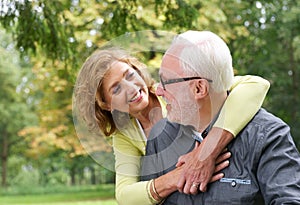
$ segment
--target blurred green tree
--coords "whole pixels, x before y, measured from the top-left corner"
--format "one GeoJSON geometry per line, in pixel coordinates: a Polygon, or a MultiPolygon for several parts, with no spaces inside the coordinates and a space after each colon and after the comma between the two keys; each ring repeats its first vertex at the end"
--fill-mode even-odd
{"type": "Polygon", "coordinates": [[[25,68],[26,62],[24,62],[19,58],[19,54],[14,50],[14,46],[10,37],[11,36],[7,34],[2,30],[0,30],[0,106],[0,130],[1,158],[2,178],[1,183],[3,187],[7,187],[7,167],[9,156],[13,150],[15,154],[21,154],[24,150],[23,142],[18,136],[18,132],[25,127],[34,124],[37,120],[35,115],[32,111],[32,107],[29,98],[26,102],[26,94],[29,90],[23,86],[27,80],[26,73],[27,72],[25,68]]]}
{"type": "Polygon", "coordinates": [[[239,74],[255,74],[260,75],[270,80],[271,86],[267,101],[265,105],[270,111],[278,116],[288,123],[291,127],[291,131],[299,149],[300,145],[300,131],[299,127],[300,121],[300,89],[299,85],[300,67],[300,2],[293,0],[275,0],[273,1],[254,1],[248,4],[247,9],[241,12],[240,18],[249,32],[249,36],[236,39],[231,44],[234,55],[235,65],[239,66],[239,74]]]}

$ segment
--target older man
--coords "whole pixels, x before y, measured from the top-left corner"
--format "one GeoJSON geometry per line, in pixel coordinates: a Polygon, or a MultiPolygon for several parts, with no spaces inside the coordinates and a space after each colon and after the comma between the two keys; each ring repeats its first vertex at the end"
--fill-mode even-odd
{"type": "MultiPolygon", "coordinates": [[[[195,142],[203,140],[213,124],[229,93],[227,91],[232,83],[233,78],[232,59],[229,49],[223,40],[212,32],[204,31],[188,31],[178,36],[173,42],[163,58],[160,71],[161,81],[156,94],[163,97],[167,100],[168,121],[163,120],[156,125],[151,132],[147,145],[146,156],[143,161],[142,178],[146,180],[160,176],[174,169],[179,156],[192,150],[195,142]]],[[[232,154],[229,167],[222,171],[226,175],[221,180],[210,184],[207,192],[191,195],[175,192],[164,200],[164,204],[250,204],[300,204],[300,156],[291,136],[289,127],[281,120],[261,108],[250,122],[229,145],[228,149],[232,154]]],[[[158,196],[164,191],[158,183],[154,188],[158,196]]],[[[197,189],[198,183],[191,185],[197,189]]],[[[170,184],[170,186],[177,186],[177,184],[170,184]]]]}

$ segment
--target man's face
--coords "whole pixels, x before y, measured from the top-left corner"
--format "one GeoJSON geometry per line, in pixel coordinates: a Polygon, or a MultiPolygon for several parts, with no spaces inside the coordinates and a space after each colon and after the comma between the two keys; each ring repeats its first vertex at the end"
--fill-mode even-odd
{"type": "Polygon", "coordinates": [[[195,117],[198,117],[198,106],[193,95],[192,89],[192,85],[195,80],[173,83],[164,85],[165,89],[163,87],[164,82],[173,79],[178,79],[186,77],[181,68],[180,63],[180,59],[173,55],[165,54],[162,61],[161,67],[159,72],[161,79],[161,81],[157,89],[156,95],[164,97],[167,103],[167,108],[166,106],[168,112],[167,116],[168,120],[182,124],[187,125],[195,125],[195,117]]]}

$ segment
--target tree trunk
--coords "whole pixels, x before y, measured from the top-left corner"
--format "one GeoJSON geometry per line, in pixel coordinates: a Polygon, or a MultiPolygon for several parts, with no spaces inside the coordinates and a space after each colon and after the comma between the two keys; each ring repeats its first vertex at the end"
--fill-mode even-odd
{"type": "Polygon", "coordinates": [[[76,175],[75,166],[70,169],[71,183],[72,186],[76,185],[76,181],[75,176],[76,175]]]}
{"type": "Polygon", "coordinates": [[[2,153],[1,159],[2,161],[2,184],[1,182],[2,187],[6,187],[7,185],[7,180],[6,182],[7,176],[6,178],[7,174],[7,165],[8,149],[8,141],[7,132],[4,132],[3,135],[2,153]]]}
{"type": "Polygon", "coordinates": [[[92,165],[90,168],[91,174],[91,184],[94,185],[96,184],[96,176],[95,169],[92,165]]]}

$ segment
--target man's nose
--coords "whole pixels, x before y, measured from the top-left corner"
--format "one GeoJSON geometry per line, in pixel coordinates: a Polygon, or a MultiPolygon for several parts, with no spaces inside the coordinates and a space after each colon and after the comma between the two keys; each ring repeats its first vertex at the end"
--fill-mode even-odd
{"type": "Polygon", "coordinates": [[[160,82],[156,90],[156,95],[159,96],[163,96],[164,92],[164,90],[160,82]]]}

